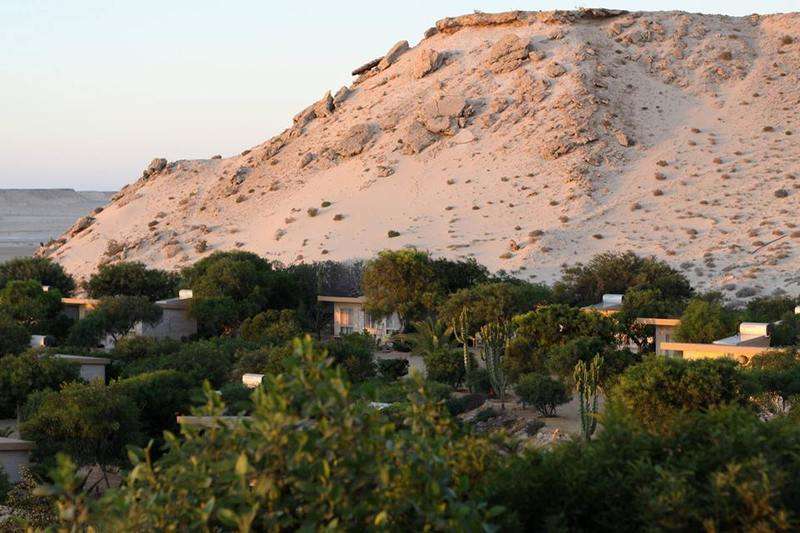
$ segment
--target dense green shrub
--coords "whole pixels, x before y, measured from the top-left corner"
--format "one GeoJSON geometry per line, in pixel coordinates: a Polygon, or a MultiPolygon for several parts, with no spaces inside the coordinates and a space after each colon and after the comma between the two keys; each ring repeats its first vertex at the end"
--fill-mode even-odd
{"type": "Polygon", "coordinates": [[[695,298],[690,301],[681,317],[681,321],[675,333],[677,339],[683,342],[702,343],[710,343],[714,341],[735,334],[737,325],[737,318],[734,312],[726,308],[717,299],[695,298]]]}
{"type": "Polygon", "coordinates": [[[622,253],[608,252],[596,255],[585,265],[579,264],[564,269],[562,279],[554,285],[554,296],[558,301],[572,305],[589,305],[601,301],[602,295],[607,293],[626,294],[628,290],[643,289],[656,289],[664,300],[680,300],[692,296],[692,289],[687,278],[664,262],[652,257],[639,257],[631,251],[622,253]]]}
{"type": "Polygon", "coordinates": [[[780,320],[788,313],[794,314],[795,305],[798,305],[798,299],[785,296],[766,296],[751,299],[747,304],[743,312],[742,320],[749,322],[772,322],[780,320]]]}
{"type": "Polygon", "coordinates": [[[27,280],[25,281],[10,281],[0,292],[0,311],[8,315],[19,324],[23,326],[32,334],[63,335],[70,322],[66,317],[60,316],[61,308],[61,294],[56,288],[46,292],[37,281],[27,280]]]}
{"type": "Polygon", "coordinates": [[[102,465],[126,463],[126,446],[130,444],[141,444],[139,412],[133,400],[98,381],[87,383],[71,383],[64,385],[60,391],[48,391],[37,402],[39,407],[19,426],[22,438],[34,441],[36,446],[32,454],[33,459],[51,464],[57,452],[68,453],[82,464],[98,463],[102,465]]]}
{"type": "Polygon", "coordinates": [[[465,371],[463,357],[460,351],[445,347],[443,347],[429,352],[424,355],[423,359],[426,369],[427,378],[431,380],[447,384],[453,387],[457,387],[463,382],[465,371]]]}
{"type": "Polygon", "coordinates": [[[199,389],[199,383],[191,381],[189,377],[176,370],[161,370],[145,373],[113,382],[110,386],[113,393],[129,397],[138,408],[141,431],[146,438],[161,441],[163,432],[167,430],[175,432],[178,428],[176,420],[176,414],[188,414],[193,389],[199,389]]]}
{"type": "Polygon", "coordinates": [[[225,414],[230,415],[248,414],[252,411],[253,405],[252,396],[254,391],[248,388],[240,382],[230,382],[223,385],[220,389],[220,394],[226,407],[225,414]]]}
{"type": "Polygon", "coordinates": [[[237,350],[234,356],[235,361],[232,368],[231,375],[231,379],[237,382],[241,382],[243,374],[249,373],[268,374],[266,373],[277,374],[285,371],[290,357],[292,356],[292,351],[291,344],[287,343],[281,346],[270,346],[260,347],[256,349],[241,349],[237,350]]]}
{"type": "Polygon", "coordinates": [[[241,345],[234,340],[222,339],[214,339],[183,344],[179,350],[174,353],[140,359],[124,366],[120,373],[121,377],[125,378],[158,370],[175,370],[188,378],[192,384],[201,385],[207,379],[213,387],[218,387],[227,381],[232,369],[236,351],[241,345]]]}
{"type": "Polygon", "coordinates": [[[489,272],[487,268],[479,263],[473,258],[469,258],[465,260],[453,260],[441,257],[433,260],[432,265],[434,273],[434,277],[442,293],[446,295],[453,293],[461,289],[467,288],[489,280],[489,272]]]}
{"type": "Polygon", "coordinates": [[[484,368],[472,367],[469,374],[467,377],[467,383],[466,383],[468,390],[478,393],[488,394],[491,390],[491,383],[488,371],[484,368]]]}
{"type": "Polygon", "coordinates": [[[521,376],[514,389],[518,397],[523,404],[533,406],[540,416],[547,417],[555,416],[557,407],[570,401],[571,397],[567,392],[566,386],[561,382],[543,374],[532,373],[521,376]]]}
{"type": "Polygon", "coordinates": [[[120,262],[118,263],[101,265],[96,273],[91,276],[87,285],[87,291],[90,297],[97,298],[116,296],[141,296],[153,301],[170,298],[177,295],[179,276],[175,273],[149,268],[141,262],[120,262]]]}
{"type": "Polygon", "coordinates": [[[0,357],[0,418],[12,418],[16,416],[17,408],[22,406],[32,392],[45,389],[53,389],[58,390],[62,384],[79,380],[79,366],[62,359],[48,357],[39,358],[32,354],[0,357]]]}
{"type": "Polygon", "coordinates": [[[26,328],[18,323],[0,308],[0,359],[3,355],[10,354],[16,354],[22,352],[29,346],[30,334],[26,328]]]}
{"type": "MultiPolygon", "coordinates": [[[[407,531],[434,529],[459,531],[487,527],[499,511],[482,505],[482,484],[503,460],[486,438],[461,433],[442,407],[426,400],[423,388],[411,395],[404,414],[405,424],[395,425],[381,412],[351,398],[347,382],[308,346],[297,354],[303,363],[281,377],[268,377],[268,384],[254,396],[253,423],[224,426],[212,431],[185,426],[182,439],[169,442],[166,454],[154,464],[146,463],[138,452],[137,467],[123,487],[96,501],[74,499],[70,490],[61,497],[64,508],[62,527],[68,529],[79,520],[103,531],[129,530],[138,531],[159,530],[164,523],[178,530],[256,528],[262,530],[296,530],[310,525],[348,530],[381,529],[407,531]],[[219,505],[203,505],[208,501],[225,502],[219,505]]],[[[210,394],[206,414],[220,414],[223,409],[215,395],[210,394]]],[[[61,476],[55,490],[63,493],[69,484],[69,476],[61,476]]]]}
{"type": "Polygon", "coordinates": [[[717,406],[729,404],[745,405],[751,389],[735,362],[729,359],[686,360],[661,356],[651,356],[642,363],[629,368],[621,375],[610,396],[646,428],[657,431],[670,427],[671,421],[694,411],[706,411],[717,406]]]}
{"type": "Polygon", "coordinates": [[[281,310],[269,309],[243,321],[240,332],[242,339],[262,344],[273,345],[284,344],[302,334],[300,323],[294,310],[281,310]]]}
{"type": "Polygon", "coordinates": [[[121,338],[114,346],[113,350],[110,353],[110,357],[116,362],[121,362],[127,364],[136,361],[156,356],[170,354],[178,352],[183,345],[181,341],[174,339],[157,339],[149,337],[135,336],[121,338]]]}
{"type": "Polygon", "coordinates": [[[70,295],[75,288],[74,279],[66,273],[62,266],[48,258],[40,258],[27,257],[13,259],[0,264],[0,289],[4,288],[10,281],[19,281],[34,280],[40,285],[48,286],[59,291],[64,295],[70,295]]]}
{"type": "Polygon", "coordinates": [[[327,351],[328,356],[332,358],[335,364],[343,368],[352,382],[356,383],[372,377],[376,374],[375,358],[374,353],[377,346],[375,340],[371,335],[364,333],[351,333],[321,344],[321,349],[327,351]]]}
{"type": "Polygon", "coordinates": [[[382,377],[389,380],[397,380],[408,374],[409,368],[409,360],[400,358],[393,358],[389,359],[379,359],[377,362],[377,366],[379,374],[382,377]]]}
{"type": "Polygon", "coordinates": [[[636,288],[625,291],[622,307],[613,317],[617,323],[621,333],[638,346],[640,352],[651,352],[655,350],[654,338],[656,329],[653,325],[641,324],[637,322],[637,318],[662,317],[679,317],[685,309],[686,301],[681,295],[669,297],[664,297],[660,290],[655,288],[636,288]]]}
{"type": "Polygon", "coordinates": [[[564,344],[553,346],[547,353],[546,357],[548,370],[557,375],[564,380],[570,380],[574,371],[575,365],[580,361],[590,362],[596,355],[601,354],[608,348],[608,343],[597,337],[587,337],[581,336],[569,340],[564,344]]]}
{"type": "Polygon", "coordinates": [[[479,393],[470,393],[462,396],[452,397],[445,401],[445,405],[448,411],[452,416],[456,416],[460,414],[474,410],[482,406],[486,400],[486,395],[479,393]]]}

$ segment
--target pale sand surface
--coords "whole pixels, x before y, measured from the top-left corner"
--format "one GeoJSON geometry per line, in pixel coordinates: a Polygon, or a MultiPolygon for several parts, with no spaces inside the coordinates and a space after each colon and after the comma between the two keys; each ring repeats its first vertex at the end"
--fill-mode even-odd
{"type": "Polygon", "coordinates": [[[740,17],[659,12],[596,19],[560,14],[524,14],[489,20],[483,15],[440,24],[441,31],[421,41],[384,70],[371,72],[350,87],[351,93],[334,105],[324,99],[301,114],[285,133],[231,158],[175,162],[126,188],[95,220],[47,252],[80,278],[88,276],[101,261],[140,260],[157,267],[178,269],[215,250],[243,249],[288,264],[305,260],[367,258],[384,248],[414,247],[452,258],[474,257],[494,270],[503,269],[525,279],[548,281],[558,278],[563,265],[585,260],[598,252],[630,249],[642,255],[657,255],[687,274],[699,290],[721,289],[732,298],[744,287],[763,295],[777,289],[800,293],[800,219],[800,43],[798,14],[740,17]],[[513,63],[497,46],[516,36],[530,54],[513,63]],[[437,69],[419,78],[419,66],[433,51],[444,57],[437,69]],[[121,252],[106,256],[110,240],[120,245],[121,252]],[[432,143],[420,151],[421,139],[432,143]],[[388,239],[389,229],[401,234],[388,239]]]}

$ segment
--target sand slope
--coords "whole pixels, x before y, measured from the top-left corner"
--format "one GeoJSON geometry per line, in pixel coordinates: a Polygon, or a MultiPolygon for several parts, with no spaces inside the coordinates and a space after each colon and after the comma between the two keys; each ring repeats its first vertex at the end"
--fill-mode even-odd
{"type": "Polygon", "coordinates": [[[521,277],[550,281],[563,266],[608,249],[658,255],[683,270],[702,288],[723,288],[732,296],[783,289],[797,294],[800,234],[797,211],[800,194],[800,14],[739,18],[670,12],[622,13],[594,10],[581,12],[517,12],[443,19],[416,47],[398,46],[377,66],[362,73],[353,84],[303,110],[283,134],[231,158],[154,163],[142,179],[122,190],[102,213],[83,221],[43,251],[81,277],[104,261],[139,260],[164,268],[179,268],[214,250],[241,248],[284,262],[366,257],[381,249],[413,246],[451,257],[474,257],[494,269],[504,269],[521,277]],[[751,253],[763,244],[780,237],[777,242],[751,253]]]}

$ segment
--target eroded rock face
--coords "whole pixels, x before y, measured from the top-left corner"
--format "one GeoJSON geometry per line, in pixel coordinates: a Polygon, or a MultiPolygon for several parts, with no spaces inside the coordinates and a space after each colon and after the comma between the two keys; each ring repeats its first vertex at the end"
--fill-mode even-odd
{"type": "Polygon", "coordinates": [[[434,134],[453,135],[462,127],[466,124],[466,119],[469,115],[469,110],[467,101],[464,97],[455,95],[446,95],[439,98],[431,99],[424,104],[420,110],[419,117],[427,130],[434,134]]]}
{"type": "Polygon", "coordinates": [[[329,116],[333,114],[335,106],[334,105],[334,100],[332,96],[330,91],[327,91],[323,98],[315,104],[314,109],[314,115],[318,118],[329,116]]]}
{"type": "Polygon", "coordinates": [[[562,75],[566,72],[566,68],[562,65],[556,62],[550,62],[545,68],[545,74],[552,78],[556,78],[562,75]]]}
{"type": "Polygon", "coordinates": [[[377,66],[378,70],[382,71],[388,68],[400,58],[403,54],[409,50],[409,43],[405,39],[395,44],[380,61],[377,66]]]}
{"type": "Polygon", "coordinates": [[[436,141],[437,137],[430,132],[421,122],[415,120],[411,122],[402,138],[403,144],[403,153],[408,154],[416,154],[421,152],[436,141]]]}
{"type": "Polygon", "coordinates": [[[487,66],[493,73],[498,74],[511,71],[517,69],[528,57],[528,42],[522,39],[515,34],[511,33],[504,36],[491,47],[486,62],[487,66]]]}
{"type": "Polygon", "coordinates": [[[154,158],[150,163],[147,168],[143,172],[143,178],[147,178],[162,171],[167,165],[167,160],[164,158],[154,158]]]}
{"type": "Polygon", "coordinates": [[[437,70],[442,65],[444,58],[443,54],[433,49],[424,49],[415,56],[411,69],[411,76],[415,79],[420,79],[428,74],[437,70]]]}
{"type": "Polygon", "coordinates": [[[70,236],[74,236],[82,232],[91,226],[95,222],[95,218],[91,216],[84,216],[77,221],[72,227],[69,232],[70,236]]]}
{"type": "Polygon", "coordinates": [[[376,127],[368,123],[362,123],[352,126],[345,137],[337,143],[334,149],[337,154],[343,157],[351,157],[361,153],[374,135],[376,127]]]}

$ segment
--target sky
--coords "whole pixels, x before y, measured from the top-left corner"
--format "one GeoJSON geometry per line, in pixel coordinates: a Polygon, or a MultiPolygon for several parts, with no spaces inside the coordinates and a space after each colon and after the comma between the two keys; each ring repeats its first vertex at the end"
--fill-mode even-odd
{"type": "MultiPolygon", "coordinates": [[[[137,179],[151,158],[184,159],[234,155],[277,134],[290,124],[292,116],[325,93],[351,83],[350,70],[384,53],[394,43],[404,38],[414,45],[426,29],[442,17],[481,11],[572,9],[588,4],[561,1],[439,0],[388,2],[384,0],[294,1],[206,0],[0,0],[0,188],[73,188],[81,190],[115,190],[137,179]]],[[[678,10],[735,15],[800,11],[800,0],[722,1],[608,1],[604,7],[638,10],[678,10]]]]}

